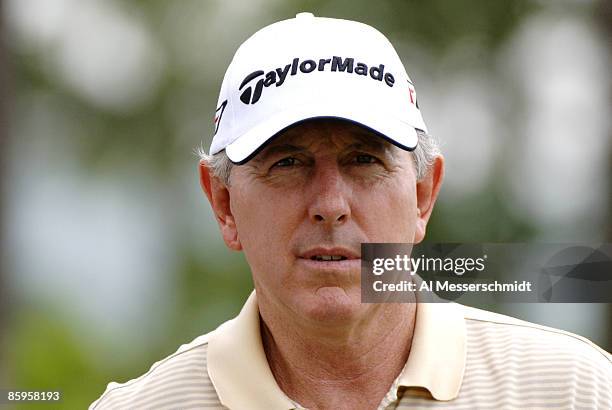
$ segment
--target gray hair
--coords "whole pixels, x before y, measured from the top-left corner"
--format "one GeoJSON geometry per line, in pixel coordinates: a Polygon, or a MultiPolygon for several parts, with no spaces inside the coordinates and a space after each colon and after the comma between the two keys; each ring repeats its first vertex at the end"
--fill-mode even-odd
{"type": "MultiPolygon", "coordinates": [[[[417,147],[411,153],[413,155],[417,180],[420,180],[426,176],[435,160],[441,153],[438,138],[417,129],[418,141],[417,147]]],[[[195,150],[201,162],[207,165],[213,175],[220,179],[226,186],[230,186],[230,177],[231,171],[234,165],[223,150],[213,155],[208,155],[201,145],[200,147],[195,150]]]]}

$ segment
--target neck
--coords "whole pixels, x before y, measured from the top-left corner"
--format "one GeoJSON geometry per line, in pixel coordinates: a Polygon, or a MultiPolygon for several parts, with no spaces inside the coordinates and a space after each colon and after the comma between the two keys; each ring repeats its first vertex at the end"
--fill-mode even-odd
{"type": "Polygon", "coordinates": [[[291,398],[309,409],[376,408],[404,366],[409,355],[416,314],[416,304],[387,304],[376,305],[369,317],[354,325],[329,327],[322,324],[319,328],[301,325],[302,321],[291,318],[260,305],[262,341],[271,370],[281,389],[291,398]]]}

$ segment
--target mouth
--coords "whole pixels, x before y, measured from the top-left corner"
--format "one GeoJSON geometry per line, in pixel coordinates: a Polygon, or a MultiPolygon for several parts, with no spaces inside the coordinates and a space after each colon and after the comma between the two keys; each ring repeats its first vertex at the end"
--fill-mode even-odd
{"type": "Polygon", "coordinates": [[[342,271],[346,270],[350,271],[359,269],[361,264],[360,253],[354,251],[348,248],[340,247],[327,248],[321,247],[316,247],[299,254],[298,258],[305,266],[318,271],[325,271],[329,270],[334,271],[342,271]]]}
{"type": "Polygon", "coordinates": [[[360,254],[348,248],[340,247],[327,248],[323,247],[316,247],[308,250],[299,254],[299,258],[311,260],[316,261],[330,262],[335,262],[347,260],[360,259],[360,254]]]}
{"type": "Polygon", "coordinates": [[[348,258],[344,256],[340,255],[316,255],[311,257],[310,256],[310,260],[319,261],[336,261],[347,260],[348,258]]]}

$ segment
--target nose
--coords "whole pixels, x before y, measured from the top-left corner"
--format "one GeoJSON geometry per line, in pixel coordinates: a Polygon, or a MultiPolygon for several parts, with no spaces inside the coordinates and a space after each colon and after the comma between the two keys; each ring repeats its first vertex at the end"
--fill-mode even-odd
{"type": "Polygon", "coordinates": [[[309,211],[309,218],[313,223],[334,226],[341,225],[350,219],[351,215],[351,209],[349,201],[351,193],[351,188],[343,178],[336,163],[317,167],[312,178],[309,189],[311,196],[309,211]]]}

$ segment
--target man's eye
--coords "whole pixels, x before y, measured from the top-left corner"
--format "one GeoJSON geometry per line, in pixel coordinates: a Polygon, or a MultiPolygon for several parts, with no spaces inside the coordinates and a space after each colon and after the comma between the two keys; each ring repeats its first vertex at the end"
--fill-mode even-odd
{"type": "Polygon", "coordinates": [[[274,163],[272,167],[289,167],[297,164],[297,159],[292,157],[288,157],[280,160],[275,163],[274,163]]]}
{"type": "Polygon", "coordinates": [[[378,160],[374,156],[366,154],[360,154],[355,157],[355,161],[358,163],[363,164],[372,163],[376,163],[378,160]]]}

